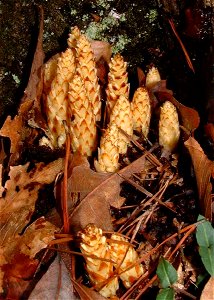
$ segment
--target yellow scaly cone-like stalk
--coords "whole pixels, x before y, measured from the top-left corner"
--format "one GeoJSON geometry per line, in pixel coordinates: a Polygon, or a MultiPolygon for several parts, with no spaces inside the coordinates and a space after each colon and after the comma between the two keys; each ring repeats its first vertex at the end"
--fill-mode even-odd
{"type": "MultiPolygon", "coordinates": [[[[85,257],[86,263],[86,269],[89,275],[91,282],[96,285],[101,285],[106,280],[113,274],[113,263],[101,260],[98,258],[101,258],[109,260],[110,258],[109,247],[106,241],[106,237],[102,235],[102,230],[93,224],[89,224],[86,228],[78,233],[78,237],[81,239],[80,245],[80,249],[83,254],[94,255],[99,259],[92,258],[88,256],[85,257]]],[[[99,290],[99,293],[106,298],[111,297],[116,295],[116,292],[119,287],[117,276],[113,278],[99,290]]]]}
{"type": "Polygon", "coordinates": [[[110,247],[110,254],[111,260],[115,262],[114,263],[115,268],[118,268],[117,272],[118,274],[122,273],[119,276],[123,283],[126,288],[130,288],[133,283],[144,273],[144,269],[142,265],[142,264],[137,263],[136,262],[139,258],[137,253],[133,246],[129,244],[127,244],[128,240],[122,236],[119,235],[115,233],[111,236],[111,240],[109,241],[110,247]],[[134,264],[135,262],[136,264],[130,269],[126,271],[125,271],[130,265],[134,264]],[[124,242],[124,244],[122,243],[120,242],[124,242]]]}
{"type": "Polygon", "coordinates": [[[98,148],[98,161],[95,161],[94,164],[96,171],[101,172],[116,172],[119,168],[119,154],[118,139],[119,133],[118,128],[115,123],[111,123],[105,131],[102,137],[101,138],[100,144],[100,148],[98,148]]]}
{"type": "Polygon", "coordinates": [[[150,122],[151,116],[151,108],[150,99],[148,91],[145,87],[140,87],[135,91],[131,105],[132,106],[133,122],[133,129],[137,131],[142,133],[145,138],[147,138],[149,131],[150,122]]]}
{"type": "Polygon", "coordinates": [[[57,54],[53,56],[45,63],[44,68],[44,72],[43,89],[43,95],[47,95],[44,97],[46,98],[48,94],[49,93],[51,88],[51,84],[53,80],[56,75],[58,59],[60,56],[60,54],[57,54]]]}
{"type": "Polygon", "coordinates": [[[171,102],[167,101],[166,101],[161,108],[160,114],[159,127],[159,143],[163,148],[165,150],[169,152],[173,152],[175,149],[178,143],[180,135],[179,124],[178,116],[177,111],[175,107],[171,102]]]}
{"type": "Polygon", "coordinates": [[[111,57],[111,62],[109,63],[108,84],[106,91],[107,97],[107,111],[109,116],[120,95],[124,95],[127,99],[129,96],[129,86],[128,81],[127,64],[124,60],[122,56],[118,53],[112,59],[111,57]]]}
{"type": "Polygon", "coordinates": [[[71,133],[71,144],[73,152],[78,151],[83,155],[91,156],[93,151],[97,148],[97,133],[96,122],[95,117],[93,113],[92,106],[88,99],[85,88],[83,84],[82,80],[79,75],[75,74],[73,79],[69,86],[68,99],[68,109],[69,119],[74,119],[69,124],[69,130],[71,133]]]}
{"type": "Polygon", "coordinates": [[[53,147],[60,147],[64,144],[66,139],[65,126],[64,122],[67,122],[67,100],[66,100],[68,89],[69,82],[73,76],[75,71],[75,58],[71,49],[67,49],[57,60],[57,64],[56,75],[51,84],[51,88],[49,93],[47,97],[45,106],[46,110],[48,126],[50,131],[50,136],[53,147]]]}
{"type": "Polygon", "coordinates": [[[79,28],[77,26],[73,26],[75,27],[71,28],[71,33],[70,33],[68,38],[67,41],[68,46],[72,49],[76,48],[77,42],[81,34],[79,28]]]}
{"type": "Polygon", "coordinates": [[[86,37],[85,35],[80,35],[80,36],[77,41],[76,51],[77,53],[78,73],[81,78],[82,78],[89,100],[92,105],[94,115],[95,115],[96,120],[100,120],[101,116],[101,104],[100,91],[100,87],[98,83],[97,71],[95,61],[94,54],[91,45],[89,41],[86,37]]]}
{"type": "MultiPolygon", "coordinates": [[[[117,125],[117,127],[125,131],[128,135],[132,136],[133,132],[133,124],[131,106],[129,99],[122,95],[120,95],[117,101],[112,110],[110,117],[110,123],[113,124],[113,123],[117,125]]],[[[118,140],[119,152],[121,154],[125,154],[127,150],[127,146],[129,142],[129,141],[122,132],[119,131],[119,142],[118,140]]]]}
{"type": "Polygon", "coordinates": [[[160,81],[161,81],[160,73],[159,72],[157,68],[153,66],[154,67],[150,68],[146,76],[146,87],[150,89],[154,86],[160,81]]]}

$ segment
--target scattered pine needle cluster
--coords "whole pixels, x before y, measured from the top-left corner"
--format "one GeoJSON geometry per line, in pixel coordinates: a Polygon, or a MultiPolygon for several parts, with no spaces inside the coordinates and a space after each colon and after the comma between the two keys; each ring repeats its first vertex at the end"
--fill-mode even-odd
{"type": "MultiPolygon", "coordinates": [[[[128,79],[127,64],[119,53],[112,57],[109,66],[108,81],[106,89],[105,118],[108,122],[107,127],[103,132],[100,141],[98,141],[97,126],[97,122],[102,119],[101,110],[101,90],[98,79],[95,59],[91,44],[85,35],[81,34],[78,28],[74,27],[71,32],[68,39],[68,48],[64,53],[58,54],[51,58],[46,64],[44,70],[44,86],[43,97],[49,131],[49,139],[43,138],[40,143],[48,145],[53,148],[65,146],[66,134],[70,134],[71,146],[73,152],[78,151],[81,155],[90,156],[98,149],[98,156],[94,163],[95,171],[102,172],[116,172],[119,168],[119,154],[126,154],[129,141],[122,131],[126,132],[131,138],[137,138],[133,133],[134,130],[138,132],[146,139],[148,137],[152,112],[152,105],[150,97],[150,89],[156,85],[161,79],[157,68],[153,67],[149,70],[144,87],[139,87],[135,92],[131,102],[129,98],[129,86],[128,79]]],[[[159,126],[159,143],[167,153],[175,150],[180,136],[178,116],[176,109],[171,102],[166,101],[161,108],[159,126]]]]}
{"type": "Polygon", "coordinates": [[[128,241],[125,237],[116,233],[112,234],[108,242],[101,229],[92,224],[88,224],[85,229],[79,232],[78,235],[80,239],[80,248],[82,253],[85,254],[86,266],[85,266],[92,283],[102,296],[113,299],[112,297],[116,296],[116,293],[119,288],[118,278],[120,278],[126,288],[130,288],[135,281],[144,273],[144,269],[142,265],[137,262],[139,258],[137,253],[133,246],[128,241]]]}

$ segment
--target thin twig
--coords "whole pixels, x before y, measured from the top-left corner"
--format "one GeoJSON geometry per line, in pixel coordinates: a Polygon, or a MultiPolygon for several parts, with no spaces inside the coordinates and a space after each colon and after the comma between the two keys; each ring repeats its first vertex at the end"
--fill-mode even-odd
{"type": "Polygon", "coordinates": [[[51,250],[64,253],[72,254],[77,256],[88,257],[92,258],[93,259],[107,262],[114,263],[112,260],[99,257],[96,256],[92,254],[88,255],[90,254],[82,254],[82,253],[70,250],[60,249],[52,247],[49,247],[46,249],[51,250]]]}
{"type": "Polygon", "coordinates": [[[130,141],[141,150],[144,151],[147,158],[151,163],[157,166],[161,167],[162,165],[162,163],[151,153],[156,147],[157,149],[157,146],[153,146],[150,150],[151,151],[146,150],[141,144],[134,140],[131,136],[126,133],[123,129],[119,128],[119,129],[123,134],[124,135],[126,136],[129,141],[130,141]]]}
{"type": "Polygon", "coordinates": [[[133,181],[133,180],[130,179],[125,177],[122,175],[118,173],[117,174],[127,182],[133,186],[138,190],[143,193],[149,197],[151,197],[154,195],[151,193],[141,186],[133,181]]]}
{"type": "Polygon", "coordinates": [[[67,192],[68,188],[68,165],[70,153],[70,136],[71,135],[67,134],[66,139],[66,149],[65,164],[64,169],[63,188],[63,196],[62,201],[63,219],[64,231],[65,233],[69,233],[70,227],[69,229],[69,224],[68,205],[68,197],[67,192]]]}
{"type": "Polygon", "coordinates": [[[182,50],[184,53],[187,63],[189,67],[193,72],[194,74],[195,72],[195,71],[192,63],[188,53],[186,49],[177,32],[173,21],[172,19],[167,20],[169,21],[170,26],[178,41],[182,49],[182,50]]]}

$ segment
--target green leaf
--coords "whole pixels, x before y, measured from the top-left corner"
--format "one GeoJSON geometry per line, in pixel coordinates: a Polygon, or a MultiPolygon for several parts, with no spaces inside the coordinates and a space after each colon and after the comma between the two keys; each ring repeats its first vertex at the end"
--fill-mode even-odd
{"type": "Polygon", "coordinates": [[[161,284],[162,288],[167,288],[171,286],[171,285],[177,281],[177,273],[174,267],[166,260],[162,257],[159,262],[156,273],[157,273],[159,279],[161,284]]]}
{"type": "Polygon", "coordinates": [[[197,226],[196,234],[196,238],[199,246],[205,247],[209,247],[212,245],[214,245],[214,230],[210,222],[209,221],[205,221],[203,222],[197,226]]]}
{"type": "Polygon", "coordinates": [[[208,248],[206,247],[199,247],[199,253],[201,257],[203,263],[208,273],[213,277],[214,277],[214,246],[212,246],[208,248]]]}
{"type": "Polygon", "coordinates": [[[199,253],[201,257],[203,263],[206,269],[212,277],[213,275],[214,277],[214,230],[210,222],[206,221],[197,226],[196,234],[196,238],[199,246],[199,253]]]}
{"type": "Polygon", "coordinates": [[[157,294],[156,300],[174,300],[174,290],[171,288],[167,288],[160,290],[160,291],[158,295],[157,294]]]}

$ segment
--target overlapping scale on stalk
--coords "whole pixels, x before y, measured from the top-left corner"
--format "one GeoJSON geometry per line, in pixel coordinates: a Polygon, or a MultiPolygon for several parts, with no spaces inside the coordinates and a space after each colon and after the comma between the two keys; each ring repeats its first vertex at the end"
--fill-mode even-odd
{"type": "Polygon", "coordinates": [[[119,168],[119,150],[118,143],[119,131],[117,126],[113,123],[111,123],[105,131],[101,138],[100,144],[100,148],[98,148],[98,160],[95,160],[94,164],[96,171],[101,172],[116,172],[119,168]]]}
{"type": "Polygon", "coordinates": [[[89,41],[86,37],[85,35],[80,35],[80,36],[77,40],[76,51],[77,55],[78,71],[79,76],[82,78],[88,97],[92,105],[94,115],[95,115],[96,120],[100,120],[101,116],[101,104],[100,91],[100,87],[98,83],[97,71],[95,61],[94,54],[91,45],[89,41]]]}
{"type": "Polygon", "coordinates": [[[176,108],[170,101],[165,101],[161,108],[159,123],[159,143],[163,148],[166,151],[170,152],[170,153],[174,151],[177,146],[179,140],[180,134],[179,123],[178,114],[176,108]]]}
{"type": "Polygon", "coordinates": [[[69,127],[69,131],[71,135],[71,147],[74,152],[78,150],[82,155],[91,156],[93,151],[97,148],[97,132],[95,116],[94,117],[92,105],[88,98],[85,87],[80,76],[75,74],[72,81],[69,85],[68,100],[69,127]]]}
{"type": "Polygon", "coordinates": [[[137,263],[139,257],[136,251],[131,244],[128,243],[128,239],[116,233],[113,233],[109,241],[110,247],[110,255],[111,259],[114,263],[114,267],[116,268],[120,278],[126,288],[130,288],[135,281],[144,273],[144,269],[142,265],[143,264],[137,263]],[[132,268],[128,269],[131,265],[135,265],[132,268]]]}
{"type": "Polygon", "coordinates": [[[147,88],[143,87],[140,87],[135,91],[131,105],[132,106],[133,122],[133,129],[143,134],[144,137],[147,138],[149,131],[150,122],[151,116],[151,108],[150,97],[147,88]]]}
{"type": "Polygon", "coordinates": [[[69,36],[67,40],[67,43],[70,48],[75,50],[77,43],[78,40],[81,34],[79,28],[77,26],[73,26],[75,27],[71,28],[71,33],[70,31],[69,36]]]}
{"type": "Polygon", "coordinates": [[[57,66],[58,62],[58,58],[60,57],[60,54],[57,54],[53,56],[44,64],[44,69],[43,67],[44,72],[43,89],[43,99],[47,99],[46,98],[49,93],[51,88],[51,84],[53,80],[56,75],[57,66]]]}
{"type": "Polygon", "coordinates": [[[113,263],[106,261],[100,259],[110,260],[109,247],[107,243],[106,238],[102,233],[102,230],[93,224],[88,224],[86,228],[78,233],[78,237],[80,238],[80,249],[83,254],[89,255],[89,256],[85,256],[86,265],[85,266],[91,281],[94,285],[97,285],[99,293],[106,298],[115,296],[116,292],[119,287],[118,280],[116,276],[109,280],[113,273],[113,263]],[[100,284],[102,286],[103,282],[105,284],[100,290],[99,288],[100,284]],[[106,285],[104,281],[109,279],[106,285]],[[90,257],[92,255],[98,258],[90,257]]]}
{"type": "Polygon", "coordinates": [[[159,72],[157,68],[153,66],[153,67],[150,68],[146,76],[146,84],[145,84],[147,88],[151,89],[153,87],[159,82],[161,81],[160,73],[159,72]]]}
{"type": "MultiPolygon", "coordinates": [[[[110,117],[110,124],[116,124],[117,127],[125,131],[128,135],[132,136],[133,132],[133,124],[131,106],[129,99],[122,95],[120,95],[117,101],[112,110],[110,117]]],[[[127,151],[127,146],[129,142],[129,141],[125,135],[119,130],[118,145],[120,154],[125,154],[127,151]]]]}
{"type": "Polygon", "coordinates": [[[124,60],[122,56],[120,54],[116,54],[115,56],[111,58],[111,60],[109,64],[108,83],[106,91],[107,99],[107,109],[108,115],[110,115],[112,110],[118,99],[120,95],[122,95],[129,99],[129,86],[128,81],[127,64],[124,60]]]}
{"type": "Polygon", "coordinates": [[[66,99],[68,91],[69,82],[73,76],[75,72],[76,67],[75,60],[72,50],[68,48],[57,60],[56,75],[52,81],[50,90],[47,96],[45,105],[47,117],[47,121],[48,125],[51,135],[51,142],[54,147],[61,147],[65,143],[66,137],[66,133],[65,128],[67,121],[67,99],[66,99]]]}

